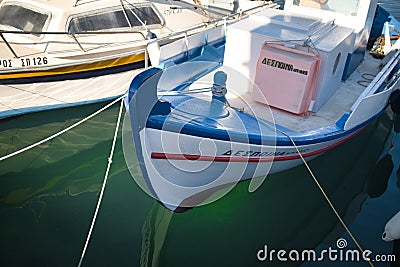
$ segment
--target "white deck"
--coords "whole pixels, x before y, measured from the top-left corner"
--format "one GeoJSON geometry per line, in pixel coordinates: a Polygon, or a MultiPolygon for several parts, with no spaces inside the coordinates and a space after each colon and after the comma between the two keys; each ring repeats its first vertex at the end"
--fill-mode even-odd
{"type": "MultiPolygon", "coordinates": [[[[246,112],[254,112],[257,116],[269,121],[273,121],[277,124],[294,131],[304,131],[322,127],[334,124],[338,120],[346,113],[350,111],[352,106],[366,88],[370,82],[361,76],[367,74],[367,78],[372,79],[379,71],[380,60],[375,59],[366,53],[366,59],[353,73],[346,82],[342,82],[339,88],[329,101],[316,113],[311,113],[307,116],[296,115],[291,113],[270,107],[271,112],[266,112],[269,108],[267,105],[253,101],[251,92],[241,92],[237,88],[239,83],[235,76],[235,70],[224,69],[228,76],[227,85],[228,93],[227,98],[231,106],[239,108],[244,107],[246,112]],[[365,85],[365,87],[357,83],[360,82],[365,85]]],[[[212,84],[214,73],[222,69],[217,69],[199,80],[198,85],[194,84],[191,89],[204,87],[205,84],[212,84]]]]}

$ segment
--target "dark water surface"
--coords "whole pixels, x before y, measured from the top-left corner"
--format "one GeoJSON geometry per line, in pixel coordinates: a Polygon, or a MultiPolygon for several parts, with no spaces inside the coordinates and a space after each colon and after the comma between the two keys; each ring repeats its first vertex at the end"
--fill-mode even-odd
{"type": "MultiPolygon", "coordinates": [[[[337,242],[340,238],[347,241],[344,251],[357,248],[337,219],[305,167],[301,166],[284,172],[269,175],[261,187],[254,193],[248,193],[249,182],[240,183],[225,197],[209,205],[198,207],[181,214],[174,214],[165,209],[143,192],[134,181],[125,163],[120,130],[109,178],[94,230],[82,266],[321,266],[370,266],[364,261],[333,261],[325,257],[323,262],[279,261],[275,255],[272,261],[260,261],[257,257],[257,252],[266,247],[269,253],[273,250],[300,251],[315,249],[317,254],[328,248],[338,249],[337,242]]],[[[0,163],[0,266],[77,266],[90,226],[105,173],[119,108],[118,104],[87,122],[51,141],[0,163]]],[[[397,263],[372,262],[376,266],[399,266],[400,242],[386,242],[380,239],[386,222],[400,210],[400,118],[393,115],[389,110],[353,139],[311,161],[310,165],[315,175],[363,249],[370,249],[376,255],[397,255],[397,263]]],[[[5,155],[42,139],[63,129],[100,108],[104,103],[82,107],[27,115],[2,121],[0,125],[0,156],[5,155]]],[[[392,7],[397,8],[397,1],[387,1],[392,7]]]]}
{"type": "MultiPolygon", "coordinates": [[[[136,185],[126,166],[119,135],[109,178],[100,210],[83,266],[298,266],[300,262],[262,262],[257,259],[256,253],[266,245],[271,249],[302,250],[315,248],[320,251],[329,246],[335,247],[337,241],[341,236],[347,240],[349,249],[354,247],[304,166],[268,176],[262,187],[252,194],[248,193],[249,182],[240,183],[227,196],[212,204],[196,208],[182,214],[172,214],[150,198],[136,185]]],[[[117,105],[87,122],[51,141],[0,163],[0,266],[77,266],[92,218],[105,172],[118,110],[117,105]]],[[[400,250],[392,251],[396,243],[382,241],[381,236],[386,222],[400,210],[399,168],[400,162],[400,119],[395,120],[389,110],[375,122],[353,139],[315,159],[310,162],[312,169],[334,204],[362,246],[380,254],[398,254],[400,250]]],[[[1,124],[0,142],[2,154],[6,154],[58,131],[98,109],[100,104],[85,107],[33,114],[7,120],[1,124]]],[[[344,265],[329,261],[313,263],[319,266],[344,265]]],[[[350,266],[367,266],[363,261],[350,266]]],[[[391,266],[387,263],[375,266],[391,266]]]]}

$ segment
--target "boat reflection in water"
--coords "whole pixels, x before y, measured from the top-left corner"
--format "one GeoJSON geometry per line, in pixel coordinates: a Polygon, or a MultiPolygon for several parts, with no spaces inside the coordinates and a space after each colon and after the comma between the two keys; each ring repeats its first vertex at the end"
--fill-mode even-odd
{"type": "MultiPolygon", "coordinates": [[[[116,111],[112,109],[103,112],[101,117],[95,118],[59,137],[14,157],[1,162],[0,175],[2,182],[0,200],[1,205],[15,205],[20,206],[29,201],[37,202],[38,205],[44,205],[44,202],[40,201],[41,197],[52,195],[59,195],[68,194],[72,196],[87,192],[98,192],[101,185],[101,178],[104,174],[105,164],[99,162],[104,162],[113,132],[116,116],[116,111]],[[62,172],[66,165],[72,167],[66,173],[62,172]],[[96,165],[104,165],[102,168],[92,168],[96,165]]],[[[43,113],[32,114],[26,117],[18,117],[3,121],[1,126],[0,145],[1,157],[41,140],[77,122],[80,118],[70,114],[68,109],[64,111],[57,111],[46,113],[50,116],[43,117],[43,113]],[[24,125],[23,129],[15,126],[24,125]]],[[[91,110],[100,105],[94,105],[81,108],[83,114],[90,114],[91,110]]],[[[117,164],[120,171],[124,169],[122,164],[117,164]]]]}
{"type": "MultiPolygon", "coordinates": [[[[143,192],[132,179],[124,160],[120,134],[118,139],[110,175],[92,239],[83,264],[90,266],[132,265],[151,266],[218,266],[245,266],[270,265],[257,259],[257,252],[266,245],[271,249],[311,249],[323,244],[332,246],[344,231],[304,166],[268,176],[263,185],[253,193],[248,192],[248,182],[239,183],[227,196],[211,204],[194,208],[182,214],[172,213],[143,192]]],[[[77,264],[89,228],[105,171],[117,114],[118,107],[114,106],[86,123],[49,142],[0,163],[0,245],[3,255],[9,255],[2,260],[1,266],[26,266],[32,264],[39,266],[69,266],[77,264]]],[[[393,128],[392,115],[388,111],[356,137],[310,162],[312,169],[347,224],[358,218],[363,202],[373,197],[378,198],[388,191],[388,177],[384,177],[376,171],[377,162],[385,161],[387,152],[394,156],[392,142],[397,135],[393,128]]],[[[48,136],[68,126],[97,109],[99,105],[80,107],[79,117],[72,112],[60,111],[32,114],[4,121],[0,127],[0,152],[4,155],[48,136]]],[[[138,163],[133,160],[128,165],[135,177],[141,175],[138,163]]],[[[381,227],[375,232],[379,240],[385,221],[381,227]]],[[[397,173],[398,162],[396,158],[392,173],[397,173]]],[[[398,243],[386,244],[391,248],[398,249],[398,243]]],[[[291,265],[275,261],[273,265],[291,265]]],[[[388,219],[394,214],[384,214],[388,219]]],[[[390,162],[382,165],[391,167],[390,162]]]]}
{"type": "MultiPolygon", "coordinates": [[[[0,162],[0,245],[3,257],[0,261],[0,266],[75,266],[78,262],[92,218],[105,173],[118,113],[118,105],[115,105],[81,125],[44,144],[13,157],[0,162]]],[[[151,200],[138,188],[128,173],[123,157],[119,137],[118,139],[106,191],[90,247],[84,263],[87,266],[110,266],[116,262],[136,262],[140,255],[140,251],[131,247],[140,247],[140,229],[146,214],[151,205],[151,200]],[[122,242],[127,249],[121,249],[122,242]],[[110,253],[102,253],[105,248],[110,253]],[[135,225],[140,225],[136,232],[135,225]]],[[[31,114],[4,120],[0,126],[0,157],[43,139],[77,122],[105,105],[105,103],[77,107],[31,114]]]]}

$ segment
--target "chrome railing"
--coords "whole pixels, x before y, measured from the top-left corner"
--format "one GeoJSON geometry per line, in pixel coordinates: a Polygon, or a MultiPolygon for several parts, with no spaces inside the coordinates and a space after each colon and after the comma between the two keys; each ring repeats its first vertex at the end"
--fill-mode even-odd
{"type": "Polygon", "coordinates": [[[269,1],[264,4],[259,6],[254,7],[242,12],[233,13],[220,18],[215,19],[210,22],[205,23],[198,25],[193,26],[187,29],[177,32],[172,33],[168,35],[159,38],[155,38],[147,41],[145,48],[145,70],[149,67],[148,61],[149,59],[149,55],[148,48],[151,44],[180,37],[186,38],[190,33],[203,28],[215,28],[221,26],[226,27],[227,24],[230,24],[240,20],[252,14],[267,8],[279,8],[279,4],[275,3],[271,1],[269,1]]]}
{"type": "Polygon", "coordinates": [[[19,58],[19,57],[11,45],[10,42],[8,42],[4,36],[4,34],[9,34],[32,35],[63,35],[70,36],[75,42],[78,46],[83,52],[87,52],[77,38],[78,35],[99,35],[120,34],[137,34],[142,36],[143,40],[147,39],[143,32],[139,31],[116,31],[118,32],[112,31],[104,31],[82,32],[73,32],[75,33],[67,32],[53,32],[45,31],[47,32],[35,31],[26,31],[4,30],[0,30],[0,37],[4,43],[10,51],[13,54],[15,58],[19,58]]]}
{"type": "Polygon", "coordinates": [[[194,32],[203,28],[211,28],[229,24],[237,21],[248,16],[253,13],[268,8],[278,8],[279,4],[269,1],[262,5],[254,7],[245,11],[227,15],[196,25],[180,31],[174,32],[165,36],[148,40],[148,34],[151,33],[148,29],[144,31],[134,31],[130,30],[126,31],[102,31],[80,32],[70,32],[32,31],[10,30],[0,30],[0,37],[9,50],[15,58],[19,58],[19,56],[4,35],[5,34],[34,35],[65,35],[71,37],[82,52],[87,52],[76,36],[120,34],[137,34],[142,36],[143,41],[147,40],[144,48],[145,58],[145,68],[148,68],[148,45],[155,42],[161,42],[165,40],[169,40],[175,38],[187,36],[192,32],[194,32]]]}

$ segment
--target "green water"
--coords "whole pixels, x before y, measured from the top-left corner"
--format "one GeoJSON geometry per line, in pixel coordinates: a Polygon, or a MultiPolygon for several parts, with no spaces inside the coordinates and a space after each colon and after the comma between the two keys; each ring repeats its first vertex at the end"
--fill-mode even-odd
{"type": "MultiPolygon", "coordinates": [[[[173,214],[144,193],[136,184],[128,171],[123,155],[120,130],[109,178],[94,230],[82,266],[299,266],[302,262],[258,261],[256,254],[265,245],[272,249],[322,249],[328,246],[335,246],[337,238],[345,237],[350,247],[354,247],[304,166],[268,176],[261,188],[252,194],[248,192],[249,181],[239,184],[225,197],[211,204],[193,209],[181,214],[173,214]]],[[[32,150],[0,162],[0,266],[77,266],[88,233],[106,168],[119,107],[116,105],[74,129],[32,150]]],[[[355,138],[311,161],[312,169],[334,204],[362,246],[381,254],[400,254],[398,243],[382,241],[380,237],[387,221],[400,210],[399,168],[400,160],[400,122],[388,111],[355,138]]],[[[4,155],[42,139],[72,124],[106,104],[96,105],[27,115],[3,121],[0,126],[0,155],[4,155]]],[[[302,265],[325,266],[347,266],[337,262],[315,262],[302,265]]],[[[368,266],[364,261],[349,266],[368,266]]],[[[374,266],[391,266],[386,263],[374,266]]]]}

